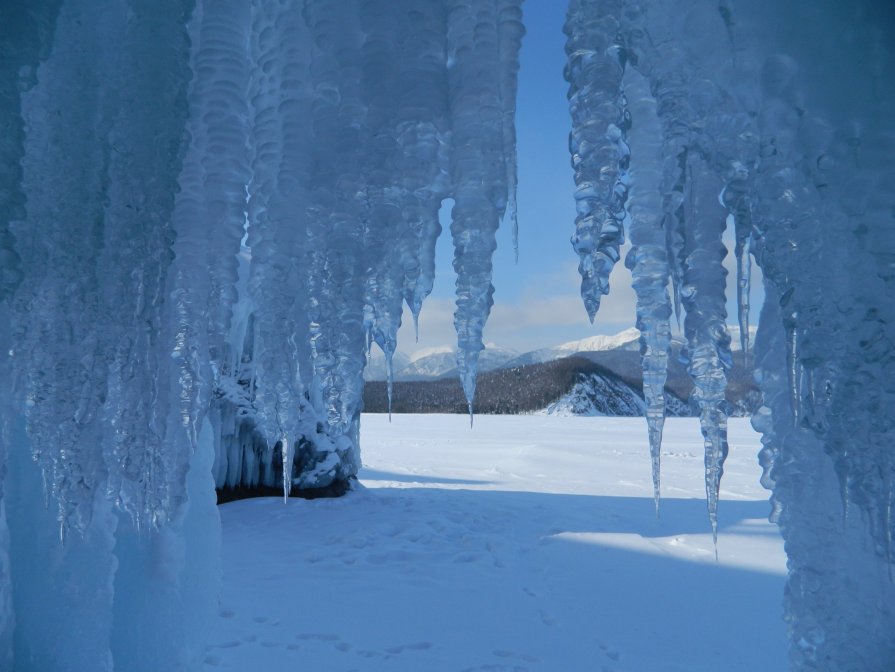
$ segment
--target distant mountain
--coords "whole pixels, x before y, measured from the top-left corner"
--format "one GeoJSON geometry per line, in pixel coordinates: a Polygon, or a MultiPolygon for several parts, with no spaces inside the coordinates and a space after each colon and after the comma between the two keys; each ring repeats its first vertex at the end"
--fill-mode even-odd
{"type": "MultiPolygon", "coordinates": [[[[364,379],[368,381],[377,380],[387,380],[387,373],[386,360],[384,354],[377,346],[373,346],[371,354],[364,372],[364,379]]],[[[410,358],[401,351],[395,353],[393,360],[393,371],[399,371],[406,367],[410,362],[410,358]]]]}
{"type": "MultiPolygon", "coordinates": [[[[478,379],[474,411],[483,414],[517,414],[543,411],[571,393],[587,396],[586,388],[594,390],[592,397],[598,411],[606,415],[641,415],[644,407],[640,385],[630,385],[610,371],[582,357],[568,357],[549,362],[518,367],[502,368],[481,374],[478,379]],[[600,395],[600,391],[612,392],[604,397],[600,395]]],[[[396,413],[465,413],[468,409],[459,380],[455,378],[442,378],[437,380],[396,382],[394,388],[392,410],[396,413]]],[[[388,408],[386,385],[381,382],[369,382],[364,387],[364,409],[370,412],[385,412],[388,408]]]]}
{"type": "MultiPolygon", "coordinates": [[[[456,350],[448,345],[420,350],[409,356],[396,352],[393,368],[395,381],[430,380],[457,374],[456,350]]],[[[504,367],[509,362],[519,356],[518,351],[500,347],[489,343],[480,356],[478,369],[480,373],[504,367]]],[[[379,349],[375,348],[364,376],[367,381],[386,381],[385,357],[379,349]]]]}
{"type": "MultiPolygon", "coordinates": [[[[643,405],[639,334],[636,329],[629,329],[614,336],[597,336],[531,352],[523,355],[491,346],[483,352],[477,389],[475,408],[479,413],[504,413],[537,412],[583,415],[643,415],[643,405]]],[[[443,348],[420,352],[400,371],[396,369],[393,411],[398,412],[466,412],[466,404],[456,373],[453,349],[443,348]]],[[[729,371],[726,397],[733,415],[748,415],[758,407],[760,396],[750,371],[745,366],[739,344],[739,333],[735,331],[732,346],[733,368],[729,371]]],[[[669,416],[692,414],[688,401],[693,385],[682,361],[683,342],[673,339],[666,388],[669,416]]],[[[370,380],[365,387],[365,409],[372,412],[384,412],[387,408],[385,384],[370,380]]]]}
{"type": "Polygon", "coordinates": [[[613,351],[618,350],[639,352],[639,340],[640,332],[635,328],[629,328],[615,335],[609,336],[599,335],[565,343],[555,346],[536,350],[523,354],[509,362],[508,366],[521,366],[547,362],[581,353],[592,352],[613,351]]]}
{"type": "Polygon", "coordinates": [[[548,415],[577,416],[641,416],[645,413],[646,405],[643,398],[632,388],[614,376],[595,374],[581,374],[570,390],[558,399],[547,406],[543,412],[548,415]]]}

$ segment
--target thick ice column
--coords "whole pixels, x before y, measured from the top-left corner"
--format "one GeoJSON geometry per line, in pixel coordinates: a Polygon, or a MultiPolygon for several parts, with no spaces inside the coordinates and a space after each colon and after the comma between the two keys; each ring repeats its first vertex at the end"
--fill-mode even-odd
{"type": "Polygon", "coordinates": [[[893,357],[891,261],[895,252],[892,212],[891,129],[886,121],[895,106],[891,91],[879,88],[877,76],[895,70],[891,49],[879,51],[878,22],[891,15],[872,2],[848,6],[816,5],[806,14],[795,3],[751,8],[753,26],[770,15],[790,21],[784,35],[767,37],[772,48],[759,71],[762,96],[759,123],[762,144],[755,194],[755,248],[776,314],[762,315],[755,352],[766,406],[754,424],[765,433],[765,458],[774,456],[769,476],[791,567],[785,607],[792,638],[791,659],[794,670],[889,669],[895,659],[892,533],[892,421],[881,409],[895,404],[889,371],[893,357]],[[791,29],[795,17],[811,29],[804,37],[791,29]],[[773,54],[782,47],[792,55],[773,54]],[[764,336],[772,328],[774,339],[764,336]]]}
{"type": "Polygon", "coordinates": [[[22,191],[22,177],[21,162],[24,151],[24,122],[21,111],[21,93],[31,88],[35,83],[38,64],[49,52],[61,0],[41,0],[33,2],[6,2],[0,9],[0,49],[4,55],[0,63],[0,302],[9,297],[21,280],[23,271],[15,247],[11,226],[24,219],[25,195],[22,191]]]}
{"type": "Polygon", "coordinates": [[[191,224],[205,231],[207,238],[206,260],[201,271],[207,267],[210,275],[207,310],[210,328],[209,343],[210,356],[218,367],[228,364],[227,359],[233,356],[227,343],[238,277],[237,259],[246,221],[247,186],[251,178],[248,163],[249,128],[248,109],[249,65],[249,35],[251,27],[251,3],[239,0],[220,2],[202,2],[192,31],[193,53],[193,85],[190,95],[190,130],[194,140],[193,157],[199,164],[201,184],[198,219],[191,224]]]}
{"type": "MultiPolygon", "coordinates": [[[[163,669],[197,670],[203,660],[208,626],[214,614],[220,583],[219,550],[220,524],[216,513],[210,462],[214,457],[206,417],[216,372],[223,368],[224,348],[217,346],[212,360],[209,343],[225,343],[227,325],[215,317],[230,314],[232,290],[219,292],[212,288],[222,275],[219,270],[235,264],[244,217],[226,213],[227,194],[235,203],[233,210],[245,209],[244,162],[246,139],[244,129],[227,129],[228,106],[206,90],[200,73],[207,74],[217,88],[238,89],[228,68],[245,71],[245,53],[222,56],[222,25],[235,10],[237,22],[245,18],[241,8],[218,3],[195,15],[190,29],[194,37],[190,65],[195,76],[189,94],[191,113],[190,134],[172,217],[173,254],[160,307],[159,359],[171,365],[161,369],[156,382],[168,404],[156,412],[167,412],[162,443],[187,470],[178,486],[184,488],[181,501],[162,524],[148,527],[119,510],[114,553],[119,566],[115,577],[111,648],[116,664],[136,672],[163,669]],[[212,176],[211,160],[232,170],[230,189],[212,176]],[[184,522],[201,516],[201,530],[184,522]]],[[[245,121],[240,109],[228,111],[245,121]]],[[[245,49],[236,38],[232,43],[245,49]]]]}
{"type": "Polygon", "coordinates": [[[0,382],[0,499],[0,669],[13,669],[13,637],[15,625],[10,554],[10,543],[4,487],[7,471],[7,459],[11,446],[14,419],[19,420],[12,389],[13,373],[11,357],[13,342],[11,327],[12,317],[12,295],[24,277],[20,256],[16,249],[12,228],[25,219],[25,195],[22,189],[22,172],[21,163],[24,153],[24,121],[22,113],[21,94],[34,86],[39,59],[46,57],[51,43],[60,2],[53,0],[29,3],[6,3],[0,10],[0,82],[0,382]]]}
{"type": "Polygon", "coordinates": [[[12,386],[13,374],[10,352],[12,345],[12,338],[10,326],[10,311],[6,302],[0,300],[0,380],[4,381],[0,386],[0,665],[4,669],[13,669],[13,637],[15,622],[13,604],[9,530],[7,522],[6,505],[4,498],[8,456],[11,445],[13,417],[16,412],[12,386]]]}
{"type": "Polygon", "coordinates": [[[626,137],[629,120],[622,84],[627,55],[620,28],[620,20],[624,5],[623,0],[571,0],[564,30],[567,36],[566,51],[569,58],[564,75],[570,84],[569,97],[572,126],[569,143],[577,188],[575,194],[577,211],[576,232],[572,239],[573,246],[580,258],[579,271],[582,277],[581,293],[589,318],[593,321],[603,296],[609,292],[608,277],[620,256],[619,247],[624,241],[625,204],[628,190],[628,167],[630,155],[626,137]]]}
{"type": "MultiPolygon", "coordinates": [[[[451,146],[451,173],[454,201],[451,230],[454,243],[457,303],[454,321],[458,336],[458,370],[471,413],[475,389],[475,376],[479,355],[483,347],[482,332],[493,302],[493,287],[491,283],[492,256],[496,246],[496,231],[507,206],[507,175],[504,128],[505,115],[501,94],[501,80],[498,69],[491,66],[501,62],[500,34],[503,27],[496,3],[465,0],[448,0],[447,55],[448,63],[449,105],[453,123],[451,146]]],[[[510,89],[510,82],[504,81],[503,88],[510,89]]],[[[504,17],[512,21],[513,17],[507,12],[504,17]]]]}
{"type": "Polygon", "coordinates": [[[119,514],[115,543],[115,557],[119,561],[115,577],[111,650],[118,669],[146,672],[161,670],[197,671],[203,668],[209,629],[217,615],[221,576],[220,555],[221,532],[211,471],[214,456],[213,433],[210,423],[205,419],[199,427],[197,445],[191,450],[189,471],[186,477],[187,503],[177,511],[174,519],[162,528],[146,530],[136,528],[129,516],[119,514]]]}
{"type": "Polygon", "coordinates": [[[413,0],[406,4],[400,22],[397,57],[400,81],[396,140],[398,148],[395,182],[402,191],[402,206],[403,227],[397,242],[404,274],[403,285],[404,299],[417,326],[422,303],[433,289],[435,269],[435,243],[442,229],[439,219],[440,202],[449,194],[450,184],[448,149],[450,138],[446,60],[446,9],[443,3],[424,0],[413,0]]]}
{"type": "Polygon", "coordinates": [[[364,157],[366,186],[365,203],[364,265],[366,274],[364,330],[368,347],[374,342],[385,354],[390,412],[393,383],[392,361],[397,345],[397,333],[401,323],[405,266],[414,263],[401,257],[413,248],[401,244],[411,236],[402,214],[404,209],[415,205],[415,198],[404,189],[404,176],[399,172],[398,111],[401,90],[410,83],[404,77],[399,65],[400,40],[407,9],[407,3],[396,2],[381,7],[372,3],[361,6],[360,27],[364,34],[361,95],[366,111],[366,124],[370,130],[369,149],[364,157]]]}
{"type": "Polygon", "coordinates": [[[168,0],[163,3],[133,0],[126,5],[126,20],[113,73],[104,83],[110,106],[105,139],[108,147],[107,182],[103,211],[105,222],[97,264],[102,271],[102,298],[104,309],[117,315],[108,332],[112,350],[106,410],[105,460],[109,467],[110,488],[125,509],[144,524],[156,524],[169,518],[185,500],[184,482],[188,457],[165,441],[169,393],[167,373],[171,365],[170,350],[156,338],[164,329],[167,276],[172,256],[172,217],[185,148],[184,133],[188,113],[189,41],[186,26],[194,4],[189,0],[168,0]]]}
{"type": "Polygon", "coordinates": [[[310,110],[309,35],[302,19],[300,1],[284,4],[258,3],[254,4],[252,108],[253,122],[253,173],[249,198],[251,266],[249,282],[253,314],[252,371],[253,398],[257,428],[271,450],[279,441],[284,462],[284,492],[292,486],[291,446],[309,431],[305,393],[310,359],[306,338],[308,323],[306,298],[308,254],[306,249],[307,225],[304,214],[309,204],[306,185],[310,163],[310,131],[307,118],[310,110]]]}
{"type": "Polygon", "coordinates": [[[111,504],[102,490],[94,491],[90,518],[80,531],[73,530],[61,545],[54,495],[50,494],[51,507],[44,507],[44,480],[32,461],[23,419],[20,415],[9,422],[10,464],[4,501],[9,525],[15,618],[15,669],[44,670],[51,672],[66,670],[95,670],[99,672],[114,672],[110,643],[112,624],[113,583],[117,564],[114,554],[116,521],[111,504]]]}
{"type": "Polygon", "coordinates": [[[355,473],[359,465],[357,434],[359,425],[365,354],[363,322],[366,279],[363,248],[366,211],[363,193],[366,186],[363,164],[371,145],[363,101],[362,53],[363,35],[359,22],[360,10],[358,1],[334,2],[327,0],[307,0],[305,14],[312,42],[322,47],[313,51],[311,64],[316,86],[309,127],[315,139],[310,157],[316,170],[309,176],[308,243],[311,252],[308,270],[310,339],[314,377],[311,396],[329,439],[335,444],[335,452],[324,453],[305,471],[308,486],[323,487],[335,480],[344,481],[355,473]]]}
{"type": "Polygon", "coordinates": [[[880,547],[868,542],[867,519],[853,511],[848,515],[833,457],[811,427],[792,425],[793,410],[786,367],[787,344],[781,316],[779,293],[771,282],[766,282],[767,300],[762,311],[755,347],[756,366],[764,403],[753,419],[754,428],[762,433],[763,485],[773,488],[772,511],[787,545],[789,576],[784,597],[785,618],[791,639],[790,662],[794,670],[887,669],[895,654],[891,605],[895,599],[895,590],[880,547]]]}
{"type": "Polygon", "coordinates": [[[656,113],[656,102],[649,92],[648,82],[637,70],[627,69],[624,80],[632,122],[628,137],[632,155],[631,194],[629,201],[631,249],[625,261],[633,275],[633,287],[637,295],[637,327],[640,331],[640,342],[644,397],[647,403],[646,413],[653,473],[654,494],[658,513],[660,487],[660,465],[661,443],[666,409],[664,390],[666,380],[671,337],[669,320],[672,309],[667,289],[669,277],[661,201],[662,159],[662,129],[656,113]]]}
{"type": "Polygon", "coordinates": [[[15,234],[26,274],[16,296],[16,363],[28,404],[28,424],[31,448],[44,473],[64,533],[68,528],[85,529],[91,519],[95,492],[106,488],[107,468],[103,453],[103,421],[112,333],[118,310],[103,304],[103,285],[112,268],[100,269],[98,262],[105,228],[103,195],[108,187],[106,172],[111,151],[105,139],[110,110],[99,94],[106,88],[124,20],[124,12],[110,11],[88,21],[89,2],[68,2],[59,17],[52,57],[40,67],[40,85],[24,97],[23,106],[30,128],[23,165],[25,190],[29,196],[27,220],[16,225],[15,234]]]}
{"type": "Polygon", "coordinates": [[[246,204],[248,128],[248,35],[252,8],[244,2],[200,3],[190,25],[192,55],[190,63],[193,74],[189,92],[190,115],[187,127],[190,141],[183,162],[173,216],[174,256],[167,279],[170,302],[164,335],[176,366],[171,369],[172,397],[178,400],[167,428],[168,440],[178,442],[178,450],[190,452],[197,446],[199,428],[210,403],[213,384],[220,375],[237,376],[233,369],[240,353],[229,345],[231,315],[236,297],[238,254],[244,231],[246,204]]]}
{"type": "MultiPolygon", "coordinates": [[[[0,663],[7,669],[12,669],[13,659],[13,637],[15,625],[15,617],[13,605],[11,567],[9,553],[9,531],[8,527],[5,502],[0,498],[0,663]]],[[[5,466],[5,455],[3,458],[5,466]]]]}

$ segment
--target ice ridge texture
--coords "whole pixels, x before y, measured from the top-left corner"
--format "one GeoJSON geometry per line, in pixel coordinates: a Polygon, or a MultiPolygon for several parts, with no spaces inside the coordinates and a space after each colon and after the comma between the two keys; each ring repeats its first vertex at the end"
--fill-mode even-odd
{"type": "Polygon", "coordinates": [[[719,484],[727,451],[725,385],[731,358],[726,309],[725,229],[729,227],[735,255],[737,317],[745,355],[753,358],[764,401],[752,422],[763,435],[763,484],[772,490],[772,519],[779,523],[790,561],[784,614],[790,635],[792,670],[895,670],[895,523],[893,519],[895,371],[895,138],[891,121],[895,105],[895,61],[890,28],[895,22],[892,6],[867,0],[850,3],[753,0],[646,3],[633,0],[571,0],[566,24],[572,156],[579,214],[573,244],[581,259],[582,295],[589,316],[597,309],[627,224],[632,244],[627,260],[637,295],[648,425],[657,498],[663,400],[661,396],[671,307],[682,321],[687,347],[683,357],[695,384],[691,401],[699,412],[705,443],[706,489],[712,530],[717,536],[719,484]],[[753,351],[749,342],[749,293],[753,260],[762,270],[766,298],[753,351]]]}

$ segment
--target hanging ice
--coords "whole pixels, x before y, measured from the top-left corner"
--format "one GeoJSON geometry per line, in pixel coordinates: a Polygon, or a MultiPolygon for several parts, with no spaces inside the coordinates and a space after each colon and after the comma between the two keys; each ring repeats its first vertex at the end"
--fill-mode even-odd
{"type": "Polygon", "coordinates": [[[476,2],[472,0],[448,0],[447,44],[449,107],[453,122],[451,162],[454,201],[451,230],[455,247],[454,268],[457,274],[457,306],[454,322],[458,337],[458,368],[469,408],[472,413],[478,357],[483,348],[482,331],[493,304],[492,268],[491,257],[496,247],[495,233],[507,206],[509,173],[507,166],[514,156],[514,150],[505,144],[512,135],[506,130],[507,112],[514,109],[514,79],[502,76],[498,69],[484,69],[482,65],[496,59],[514,72],[518,66],[508,56],[518,47],[521,29],[518,12],[519,2],[476,2]]]}
{"type": "Polygon", "coordinates": [[[628,69],[625,76],[627,98],[633,121],[628,137],[632,155],[636,160],[632,175],[631,197],[629,205],[631,248],[625,263],[631,269],[637,300],[637,327],[640,331],[644,397],[647,403],[646,415],[650,448],[655,501],[658,514],[660,490],[660,459],[662,435],[666,411],[664,390],[666,381],[671,337],[669,320],[672,310],[667,288],[669,276],[660,196],[661,174],[661,129],[656,110],[656,102],[650,94],[647,80],[634,69],[628,69]]]}
{"type": "MultiPolygon", "coordinates": [[[[895,590],[893,582],[893,426],[888,409],[895,406],[895,348],[893,286],[895,279],[895,172],[892,165],[895,58],[887,36],[894,19],[890,7],[871,2],[811,4],[785,1],[639,3],[572,0],[567,27],[574,141],[592,128],[607,149],[604,132],[619,90],[619,64],[629,69],[623,82],[632,123],[625,136],[630,147],[632,253],[628,256],[638,290],[638,325],[644,334],[645,393],[654,401],[660,363],[648,346],[667,326],[668,305],[648,315],[646,286],[659,290],[662,270],[652,277],[641,266],[649,249],[669,263],[678,317],[683,309],[688,363],[706,444],[706,486],[713,531],[718,525],[715,511],[726,446],[725,371],[731,365],[725,306],[722,232],[726,222],[733,225],[737,268],[737,311],[744,355],[749,362],[750,255],[762,267],[767,297],[753,355],[765,402],[752,421],[763,434],[762,483],[773,490],[773,515],[786,539],[790,576],[785,605],[792,641],[793,670],[888,670],[895,664],[895,590]],[[664,245],[646,249],[649,215],[661,213],[664,245]],[[582,79],[581,54],[607,66],[582,79]],[[604,101],[582,115],[581,101],[604,101]],[[650,83],[647,94],[632,67],[650,83]]],[[[571,146],[577,179],[585,152],[576,140],[571,146]]],[[[612,179],[617,152],[600,162],[605,179],[612,179]]],[[[585,307],[593,314],[593,292],[584,287],[585,307]]],[[[581,253],[582,223],[579,217],[576,250],[581,253]]]]}
{"type": "Polygon", "coordinates": [[[601,297],[609,292],[608,278],[614,265],[620,257],[619,247],[624,241],[625,202],[627,197],[629,153],[626,137],[629,121],[625,97],[621,87],[627,56],[620,29],[621,14],[624,4],[622,0],[588,1],[571,0],[565,30],[568,38],[566,48],[569,59],[565,74],[570,85],[569,97],[573,126],[569,141],[576,186],[575,198],[577,211],[576,232],[572,239],[573,247],[580,257],[579,269],[582,279],[581,292],[589,319],[593,321],[599,308],[601,297]]]}
{"type": "Polygon", "coordinates": [[[463,383],[472,404],[476,363],[491,302],[490,267],[496,228],[508,207],[515,221],[515,92],[521,34],[521,0],[456,1],[250,0],[3,2],[0,17],[0,289],[2,383],[20,386],[0,393],[0,626],[17,622],[16,652],[3,627],[0,665],[9,668],[14,654],[44,669],[125,670],[198,669],[217,578],[217,527],[210,473],[219,489],[267,487],[312,494],[345,492],[359,467],[359,429],[365,350],[374,343],[392,358],[405,301],[415,320],[432,286],[439,211],[444,198],[454,198],[458,281],[457,319],[463,383]],[[72,580],[95,594],[88,604],[59,605],[47,595],[72,580]],[[2,490],[6,451],[12,451],[16,488],[2,490]],[[29,587],[10,592],[10,577],[19,574],[29,587]],[[162,572],[172,583],[155,587],[152,572],[162,572]],[[43,513],[42,481],[51,507],[43,513]],[[42,629],[53,642],[42,648],[42,629]]]}

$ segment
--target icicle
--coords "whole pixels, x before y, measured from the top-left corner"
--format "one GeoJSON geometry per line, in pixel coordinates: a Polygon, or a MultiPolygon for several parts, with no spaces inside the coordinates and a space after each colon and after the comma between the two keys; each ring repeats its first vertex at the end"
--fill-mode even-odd
{"type": "MultiPolygon", "coordinates": [[[[798,319],[797,314],[793,313],[783,319],[786,336],[786,357],[789,392],[794,427],[800,426],[802,415],[802,369],[799,354],[799,331],[797,327],[798,319]]],[[[784,295],[781,299],[781,308],[793,297],[791,292],[784,295]]]]}
{"type": "Polygon", "coordinates": [[[310,207],[307,186],[298,179],[309,164],[310,129],[298,119],[310,115],[310,84],[301,74],[310,62],[308,32],[300,13],[302,2],[288,2],[281,6],[258,2],[253,5],[250,51],[253,65],[250,87],[252,144],[248,242],[251,252],[249,291],[254,309],[254,333],[251,356],[253,380],[250,385],[255,427],[270,450],[283,436],[297,437],[306,433],[303,371],[311,368],[307,342],[307,284],[302,273],[307,261],[306,243],[308,234],[305,220],[294,215],[310,207]]]}
{"type": "Polygon", "coordinates": [[[283,499],[284,503],[288,503],[288,499],[291,491],[292,481],[292,460],[291,447],[287,435],[283,434],[280,439],[282,463],[282,477],[283,499]]]}
{"type": "Polygon", "coordinates": [[[629,119],[621,84],[627,58],[624,45],[620,41],[619,20],[623,5],[622,0],[602,0],[596,3],[571,0],[564,30],[567,36],[566,51],[569,58],[564,74],[570,85],[569,101],[572,120],[570,148],[577,187],[575,197],[578,214],[572,244],[580,259],[581,293],[589,319],[593,322],[603,296],[609,292],[608,279],[613,267],[620,257],[619,248],[624,241],[625,202],[627,198],[629,150],[626,141],[629,119]]]}
{"type": "Polygon", "coordinates": [[[750,322],[749,318],[751,286],[751,235],[745,239],[742,245],[737,244],[737,285],[738,319],[740,334],[740,343],[744,358],[744,365],[748,367],[750,348],[750,322]]]}
{"type": "Polygon", "coordinates": [[[656,111],[656,102],[650,94],[647,81],[640,73],[629,69],[625,75],[625,84],[632,121],[629,139],[632,156],[632,176],[631,197],[629,201],[631,248],[625,263],[632,270],[634,288],[637,295],[637,326],[640,331],[640,342],[644,397],[647,403],[646,417],[650,449],[656,513],[659,514],[661,445],[665,416],[665,388],[670,344],[670,325],[671,305],[667,290],[669,272],[665,247],[665,236],[662,226],[661,193],[661,128],[656,111]]]}
{"type": "Polygon", "coordinates": [[[315,435],[313,464],[303,466],[302,483],[320,488],[354,475],[359,465],[357,434],[363,390],[364,312],[370,269],[368,252],[364,247],[378,211],[389,200],[369,171],[375,167],[375,137],[366,116],[369,92],[367,67],[382,67],[378,62],[365,63],[362,57],[367,41],[364,26],[375,8],[355,0],[334,3],[327,0],[306,0],[302,15],[307,23],[308,40],[311,45],[308,80],[311,97],[307,120],[296,119],[315,141],[305,151],[306,166],[300,174],[308,186],[307,235],[301,245],[310,252],[308,262],[299,270],[308,289],[308,328],[313,387],[310,395],[326,439],[315,435]]]}
{"type": "Polygon", "coordinates": [[[722,242],[726,216],[718,201],[720,185],[702,160],[691,157],[689,172],[690,195],[685,204],[690,225],[685,247],[687,263],[684,268],[682,299],[686,308],[685,329],[687,340],[688,371],[694,383],[692,398],[700,412],[700,423],[705,443],[705,483],[709,516],[714,540],[717,548],[717,509],[723,465],[728,453],[725,391],[727,382],[726,371],[731,367],[730,341],[725,324],[726,316],[724,291],[727,272],[722,263],[726,250],[722,242]]]}
{"type": "Polygon", "coordinates": [[[387,378],[388,413],[389,419],[390,423],[392,419],[393,383],[393,349],[389,349],[385,351],[387,378]]]}
{"type": "Polygon", "coordinates": [[[21,260],[15,248],[13,230],[25,218],[25,195],[22,190],[22,161],[24,153],[25,127],[20,96],[34,87],[39,62],[48,53],[61,0],[41,0],[27,3],[7,3],[3,10],[3,24],[0,28],[0,44],[4,54],[0,66],[0,128],[4,128],[0,148],[0,302],[11,296],[24,276],[21,260]]]}
{"type": "MultiPolygon", "coordinates": [[[[457,274],[454,323],[458,336],[457,364],[468,405],[473,403],[478,358],[483,347],[482,332],[493,303],[492,256],[496,246],[496,232],[507,203],[506,129],[501,98],[502,87],[499,73],[482,71],[480,63],[501,59],[499,18],[493,5],[471,3],[466,0],[448,0],[448,63],[449,104],[453,121],[451,167],[454,202],[451,230],[455,248],[454,267],[457,274]]],[[[503,3],[507,10],[519,5],[518,1],[503,3]]],[[[515,88],[505,82],[503,89],[515,88]]]]}
{"type": "MultiPolygon", "coordinates": [[[[726,207],[734,224],[735,238],[735,254],[737,265],[737,314],[740,333],[740,343],[744,358],[744,366],[749,360],[749,323],[751,272],[751,247],[752,219],[750,193],[752,188],[750,169],[739,160],[732,160],[725,185],[719,197],[721,204],[726,207]]],[[[726,144],[734,144],[728,140],[726,144]]]]}
{"type": "Polygon", "coordinates": [[[246,0],[222,0],[202,3],[194,70],[202,75],[196,78],[191,100],[191,132],[202,132],[202,145],[200,158],[203,179],[201,223],[208,231],[207,262],[211,281],[208,306],[210,331],[209,348],[211,357],[221,368],[229,359],[227,340],[230,330],[238,276],[238,255],[246,221],[246,187],[251,179],[248,154],[249,136],[248,118],[249,58],[248,49],[251,25],[251,3],[246,0]]]}
{"type": "Polygon", "coordinates": [[[518,55],[525,29],[522,23],[522,10],[517,0],[498,0],[498,37],[500,57],[500,94],[503,111],[502,127],[503,139],[503,158],[507,171],[507,207],[506,216],[511,225],[514,259],[518,264],[519,254],[519,235],[517,197],[518,178],[517,173],[515,117],[515,107],[519,65],[518,55]]]}

